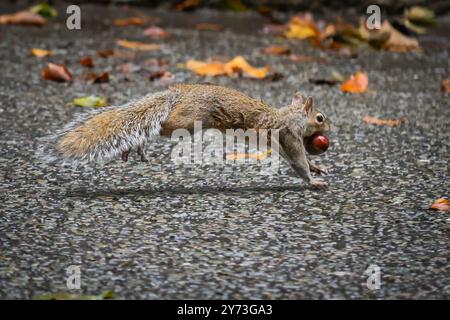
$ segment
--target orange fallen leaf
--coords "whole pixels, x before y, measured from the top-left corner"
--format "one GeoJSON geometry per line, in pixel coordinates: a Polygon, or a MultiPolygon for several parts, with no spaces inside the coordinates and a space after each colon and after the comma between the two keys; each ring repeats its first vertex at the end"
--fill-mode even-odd
{"type": "Polygon", "coordinates": [[[97,53],[98,56],[104,58],[106,58],[114,55],[114,50],[112,49],[104,49],[102,50],[98,50],[97,53]]]}
{"type": "Polygon", "coordinates": [[[242,71],[243,73],[252,78],[263,78],[266,76],[270,69],[268,66],[260,68],[255,68],[250,65],[242,56],[238,56],[233,59],[227,63],[225,65],[225,70],[227,74],[227,75],[231,75],[238,72],[238,73],[242,71]]]}
{"type": "Polygon", "coordinates": [[[361,72],[357,71],[354,76],[353,74],[348,80],[343,83],[342,84],[340,88],[344,92],[359,93],[363,93],[367,91],[368,85],[368,77],[366,73],[361,72]]]}
{"type": "Polygon", "coordinates": [[[198,30],[217,31],[222,31],[224,28],[224,26],[220,24],[212,23],[199,23],[195,25],[195,28],[198,30]]]}
{"type": "Polygon", "coordinates": [[[306,13],[306,14],[299,15],[292,17],[288,24],[288,30],[284,32],[285,37],[290,38],[305,39],[313,37],[320,37],[320,31],[315,23],[311,14],[306,13]]]}
{"type": "Polygon", "coordinates": [[[194,60],[189,60],[186,64],[186,68],[195,72],[196,74],[204,76],[213,76],[222,75],[226,74],[225,68],[225,64],[222,62],[217,61],[207,62],[200,61],[194,60]]]}
{"type": "Polygon", "coordinates": [[[432,209],[446,212],[450,211],[450,200],[448,199],[443,198],[439,198],[429,207],[432,209]]]}
{"type": "Polygon", "coordinates": [[[159,27],[155,26],[153,26],[148,28],[142,33],[146,36],[148,36],[154,38],[167,38],[171,36],[171,34],[163,29],[159,27]]]}
{"type": "Polygon", "coordinates": [[[92,58],[88,56],[85,57],[79,60],[79,63],[83,66],[89,68],[93,68],[94,66],[94,64],[92,58]]]}
{"type": "Polygon", "coordinates": [[[132,17],[128,18],[120,19],[115,19],[113,22],[114,25],[120,27],[132,25],[141,25],[145,24],[146,21],[142,18],[138,17],[132,17]]]}
{"type": "Polygon", "coordinates": [[[24,11],[19,11],[15,13],[9,14],[0,15],[0,24],[12,24],[33,25],[38,25],[40,26],[46,24],[46,20],[40,15],[36,13],[30,12],[32,11],[22,10],[24,11]]]}
{"type": "Polygon", "coordinates": [[[227,160],[235,161],[240,160],[251,159],[258,160],[258,161],[266,159],[271,154],[271,150],[268,150],[263,152],[247,153],[239,153],[235,152],[227,154],[226,157],[227,160]]]}
{"type": "Polygon", "coordinates": [[[180,11],[183,10],[193,9],[201,4],[201,0],[185,0],[175,5],[175,9],[180,11]]]}
{"type": "Polygon", "coordinates": [[[160,50],[162,45],[156,44],[139,42],[137,41],[118,40],[117,39],[116,44],[125,48],[137,50],[148,51],[160,50]]]}
{"type": "Polygon", "coordinates": [[[443,92],[450,93],[450,78],[446,78],[448,79],[444,79],[441,83],[441,91],[443,92]]]}
{"type": "Polygon", "coordinates": [[[289,47],[283,46],[271,46],[263,49],[263,53],[265,54],[272,55],[288,55],[291,53],[291,49],[289,47]]]}
{"type": "Polygon", "coordinates": [[[94,84],[109,82],[109,74],[108,72],[104,72],[100,74],[94,73],[93,72],[86,74],[85,77],[84,77],[86,81],[89,81],[94,84]]]}
{"type": "Polygon", "coordinates": [[[50,63],[49,62],[47,68],[45,68],[41,70],[41,74],[42,78],[46,80],[61,81],[70,81],[72,80],[72,76],[68,69],[65,65],[61,65],[50,63]]]}
{"type": "Polygon", "coordinates": [[[380,119],[373,117],[369,116],[365,116],[363,119],[364,122],[368,124],[380,125],[395,126],[401,124],[402,120],[400,119],[380,119]]]}
{"type": "Polygon", "coordinates": [[[32,48],[31,51],[32,55],[36,56],[37,57],[42,58],[40,57],[50,56],[54,55],[54,52],[49,50],[34,48],[32,48]]]}
{"type": "Polygon", "coordinates": [[[162,81],[169,81],[173,80],[175,76],[171,72],[162,70],[160,70],[150,74],[149,79],[151,81],[159,80],[162,81]]]}

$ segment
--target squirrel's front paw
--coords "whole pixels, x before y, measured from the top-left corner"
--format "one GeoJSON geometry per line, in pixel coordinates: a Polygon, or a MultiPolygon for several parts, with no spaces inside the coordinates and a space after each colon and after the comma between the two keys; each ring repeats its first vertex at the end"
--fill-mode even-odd
{"type": "Polygon", "coordinates": [[[317,179],[313,179],[310,183],[311,187],[318,189],[324,189],[328,188],[328,183],[322,180],[317,179]]]}
{"type": "Polygon", "coordinates": [[[328,170],[326,168],[316,165],[310,165],[310,171],[320,175],[328,175],[328,170]]]}

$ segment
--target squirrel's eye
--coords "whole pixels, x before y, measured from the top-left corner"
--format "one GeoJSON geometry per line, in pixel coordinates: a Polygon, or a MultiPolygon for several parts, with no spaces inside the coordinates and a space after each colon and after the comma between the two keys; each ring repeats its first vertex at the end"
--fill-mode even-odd
{"type": "Polygon", "coordinates": [[[323,124],[324,118],[322,114],[318,114],[317,113],[316,118],[317,123],[321,124],[322,122],[323,124]]]}

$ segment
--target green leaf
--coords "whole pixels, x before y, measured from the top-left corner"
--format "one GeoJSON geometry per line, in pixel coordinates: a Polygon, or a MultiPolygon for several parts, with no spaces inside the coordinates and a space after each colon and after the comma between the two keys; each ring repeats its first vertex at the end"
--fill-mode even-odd
{"type": "Polygon", "coordinates": [[[47,19],[56,17],[58,14],[56,10],[47,3],[43,2],[45,3],[38,4],[31,7],[30,7],[29,11],[38,14],[47,19]]]}
{"type": "Polygon", "coordinates": [[[72,293],[63,292],[37,295],[33,297],[33,300],[97,300],[114,299],[114,295],[113,291],[109,290],[107,290],[98,295],[83,295],[72,293]]]}
{"type": "Polygon", "coordinates": [[[73,102],[76,106],[87,107],[102,107],[106,106],[107,102],[107,101],[106,97],[102,97],[92,96],[93,95],[74,99],[73,102]]]}

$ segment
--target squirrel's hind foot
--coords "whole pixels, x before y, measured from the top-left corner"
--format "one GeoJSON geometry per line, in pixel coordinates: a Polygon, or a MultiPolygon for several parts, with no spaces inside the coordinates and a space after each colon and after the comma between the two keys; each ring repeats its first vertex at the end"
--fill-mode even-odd
{"type": "MultiPolygon", "coordinates": [[[[144,147],[145,146],[141,145],[137,147],[137,153],[140,157],[140,161],[143,162],[148,162],[148,160],[145,154],[144,147]]],[[[126,151],[122,152],[121,159],[125,162],[129,161],[128,160],[129,155],[132,149],[133,148],[131,148],[126,151]]]]}

